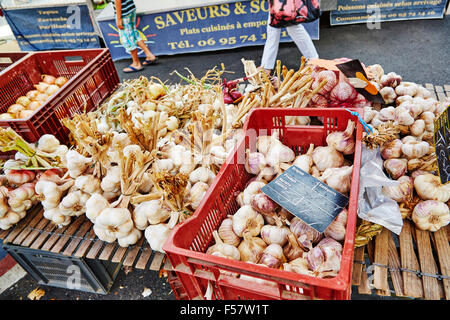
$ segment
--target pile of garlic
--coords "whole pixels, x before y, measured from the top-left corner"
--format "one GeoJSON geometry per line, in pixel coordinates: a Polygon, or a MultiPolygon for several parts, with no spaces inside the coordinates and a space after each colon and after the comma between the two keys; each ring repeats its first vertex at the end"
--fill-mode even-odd
{"type": "MultiPolygon", "coordinates": [[[[27,165],[29,158],[20,152],[16,152],[14,159],[7,160],[3,166],[3,175],[1,176],[0,191],[0,202],[1,206],[0,215],[0,229],[7,230],[17,223],[26,216],[27,211],[42,200],[41,195],[36,187],[41,179],[45,179],[55,174],[63,174],[59,169],[37,170],[18,169],[27,165]]],[[[68,149],[66,145],[61,145],[58,139],[50,134],[45,134],[40,138],[36,144],[36,149],[39,153],[53,157],[57,156],[64,163],[66,154],[68,149]]]]}
{"type": "MultiPolygon", "coordinates": [[[[353,169],[352,162],[355,145],[354,131],[355,123],[349,120],[346,131],[330,133],[327,138],[327,146],[315,146],[311,144],[308,150],[303,154],[296,156],[293,150],[280,141],[276,131],[270,136],[258,136],[255,152],[246,151],[245,170],[254,176],[236,199],[239,208],[236,213],[223,220],[218,230],[213,233],[215,244],[208,248],[206,253],[227,258],[322,278],[336,276],[339,272],[347,221],[347,209],[343,210],[330,225],[324,233],[320,233],[275,203],[260,190],[265,185],[292,165],[295,165],[342,193],[349,194],[353,169]]],[[[241,278],[260,282],[262,280],[242,274],[241,278]]],[[[235,277],[239,274],[230,273],[235,277]]]]}
{"type": "Polygon", "coordinates": [[[411,219],[420,230],[436,231],[450,222],[450,215],[448,203],[450,196],[450,185],[442,185],[437,172],[434,142],[434,121],[450,104],[450,98],[440,102],[433,98],[430,92],[422,86],[415,83],[402,81],[402,77],[392,72],[385,74],[380,65],[369,66],[371,82],[378,87],[386,103],[379,111],[369,108],[364,109],[364,118],[375,130],[385,123],[393,123],[394,127],[398,132],[394,139],[384,142],[380,147],[384,168],[389,177],[399,182],[399,186],[383,187],[383,193],[399,203],[400,211],[404,219],[411,219]]]}

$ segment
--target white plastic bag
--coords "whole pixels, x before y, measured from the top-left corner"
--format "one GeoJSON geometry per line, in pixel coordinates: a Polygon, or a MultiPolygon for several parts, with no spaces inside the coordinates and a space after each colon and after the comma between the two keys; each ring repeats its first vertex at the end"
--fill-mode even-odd
{"type": "Polygon", "coordinates": [[[399,182],[389,179],[383,171],[383,160],[378,149],[367,149],[363,144],[362,152],[358,206],[358,215],[361,219],[369,221],[383,226],[395,233],[399,235],[402,229],[403,221],[398,203],[382,193],[382,186],[397,186],[399,182]]]}

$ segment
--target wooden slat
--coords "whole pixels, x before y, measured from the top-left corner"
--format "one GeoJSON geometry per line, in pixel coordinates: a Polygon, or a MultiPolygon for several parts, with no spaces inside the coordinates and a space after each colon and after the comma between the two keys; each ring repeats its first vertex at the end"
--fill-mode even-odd
{"type": "MultiPolygon", "coordinates": [[[[424,273],[435,275],[437,273],[437,269],[435,269],[434,258],[432,252],[431,244],[428,231],[423,231],[416,228],[417,247],[418,251],[421,270],[424,273]]],[[[427,300],[440,300],[439,288],[438,283],[436,278],[423,275],[422,279],[424,294],[424,298],[427,300]]]]}
{"type": "Polygon", "coordinates": [[[79,230],[76,234],[75,237],[77,238],[73,238],[66,248],[63,253],[64,255],[71,256],[76,249],[78,245],[82,240],[82,236],[83,238],[89,231],[92,227],[92,223],[90,220],[86,220],[79,230]]]}
{"type": "Polygon", "coordinates": [[[432,98],[436,99],[437,101],[437,96],[433,85],[428,83],[425,84],[425,88],[426,88],[430,91],[432,98]]]}
{"type": "Polygon", "coordinates": [[[46,241],[43,245],[41,249],[42,250],[46,251],[50,251],[53,246],[60,238],[64,233],[70,225],[70,224],[61,228],[60,228],[53,233],[46,241]]]}
{"type": "Polygon", "coordinates": [[[60,238],[56,244],[55,244],[51,250],[51,252],[58,253],[62,250],[65,245],[71,238],[78,229],[82,223],[86,220],[85,216],[80,216],[74,221],[70,224],[69,225],[66,231],[60,238]]]}
{"type": "Polygon", "coordinates": [[[354,260],[352,278],[352,285],[359,285],[361,280],[361,275],[363,267],[363,263],[359,263],[364,261],[364,256],[365,246],[363,246],[355,248],[354,253],[354,260]]]}
{"type": "Polygon", "coordinates": [[[446,92],[450,92],[450,85],[444,85],[444,89],[446,92]]]}
{"type": "Polygon", "coordinates": [[[44,230],[44,228],[50,224],[51,224],[51,221],[47,219],[43,218],[38,224],[35,228],[36,230],[31,231],[31,232],[21,244],[21,245],[25,247],[29,247],[40,233],[40,231],[44,230]]]}
{"type": "Polygon", "coordinates": [[[443,92],[437,92],[437,100],[440,101],[445,101],[446,99],[446,94],[443,92]]]}
{"type": "Polygon", "coordinates": [[[390,269],[390,277],[392,281],[394,289],[396,296],[404,296],[403,291],[403,280],[401,274],[401,272],[397,270],[401,267],[400,260],[395,243],[393,237],[392,232],[388,232],[388,265],[390,269]]]}
{"type": "Polygon", "coordinates": [[[26,228],[24,228],[22,232],[16,237],[12,243],[18,245],[20,245],[25,238],[29,235],[32,230],[41,220],[46,218],[43,218],[43,212],[42,210],[38,212],[30,222],[26,228]]]}
{"type": "Polygon", "coordinates": [[[111,243],[108,243],[105,247],[101,253],[99,257],[100,260],[109,260],[110,257],[115,248],[118,247],[118,244],[115,242],[111,243]]]}
{"type": "Polygon", "coordinates": [[[84,257],[91,244],[95,243],[95,240],[90,240],[92,239],[96,239],[96,236],[94,231],[93,228],[92,228],[87,235],[85,240],[83,240],[76,251],[74,255],[76,257],[84,257]]]}
{"type": "Polygon", "coordinates": [[[167,258],[166,258],[163,268],[166,271],[171,271],[173,270],[170,260],[167,258]]]}
{"type": "Polygon", "coordinates": [[[145,239],[145,237],[142,237],[133,248],[130,249],[127,255],[124,260],[123,265],[126,266],[132,266],[136,260],[137,256],[141,250],[145,239]]]}
{"type": "Polygon", "coordinates": [[[374,262],[374,240],[370,240],[367,244],[366,246],[366,250],[368,258],[371,264],[372,263],[374,262]]]}
{"type": "Polygon", "coordinates": [[[8,234],[10,231],[11,230],[1,230],[0,233],[0,239],[5,239],[8,234]]]}
{"type": "Polygon", "coordinates": [[[148,262],[151,256],[153,251],[151,249],[148,244],[142,249],[142,250],[141,254],[135,266],[135,268],[143,270],[144,269],[145,269],[148,262]]]}
{"type": "Polygon", "coordinates": [[[86,255],[86,258],[93,259],[95,259],[99,251],[105,243],[102,241],[95,241],[95,242],[89,251],[86,255]]]}
{"type": "Polygon", "coordinates": [[[159,271],[161,267],[163,260],[165,256],[165,255],[160,252],[155,252],[155,255],[150,266],[150,270],[157,271],[159,271]]]}
{"type": "MultiPolygon", "coordinates": [[[[450,276],[450,248],[445,228],[441,228],[441,229],[433,233],[434,241],[437,254],[439,262],[440,271],[442,275],[446,276],[450,276]]],[[[442,279],[446,299],[450,301],[450,279],[442,279]]]]}
{"type": "Polygon", "coordinates": [[[52,232],[56,229],[59,228],[54,224],[49,222],[43,231],[35,241],[31,244],[30,248],[35,249],[39,249],[45,241],[46,239],[50,237],[50,232],[52,232]]]}
{"type": "MultiPolygon", "coordinates": [[[[412,229],[410,221],[404,220],[402,231],[399,237],[400,247],[400,251],[401,263],[402,267],[411,270],[420,270],[419,264],[413,249],[413,242],[411,233],[412,229]]],[[[419,298],[423,297],[422,283],[416,274],[406,271],[402,272],[404,286],[403,290],[405,295],[409,297],[419,298]]]]}
{"type": "Polygon", "coordinates": [[[30,221],[34,218],[35,214],[39,212],[39,210],[42,210],[42,208],[39,204],[39,206],[36,206],[29,211],[24,219],[23,219],[17,224],[12,228],[14,228],[3,241],[3,243],[8,243],[13,242],[16,237],[26,228],[30,221]]]}
{"type": "Polygon", "coordinates": [[[388,237],[390,230],[383,228],[382,232],[376,236],[375,241],[375,248],[374,257],[375,263],[386,267],[381,267],[377,265],[374,266],[374,288],[382,290],[384,296],[389,290],[389,286],[387,277],[388,273],[387,266],[388,266],[388,237]]]}
{"type": "Polygon", "coordinates": [[[369,295],[372,293],[369,283],[367,272],[364,269],[363,272],[361,274],[361,281],[359,286],[358,287],[358,293],[360,294],[364,294],[369,295]]]}
{"type": "Polygon", "coordinates": [[[129,248],[130,247],[121,247],[119,245],[116,251],[111,260],[111,262],[116,263],[118,263],[122,261],[122,259],[126,253],[129,248]]]}
{"type": "Polygon", "coordinates": [[[435,91],[438,93],[444,92],[444,90],[442,86],[437,85],[433,86],[435,87],[435,91]]]}

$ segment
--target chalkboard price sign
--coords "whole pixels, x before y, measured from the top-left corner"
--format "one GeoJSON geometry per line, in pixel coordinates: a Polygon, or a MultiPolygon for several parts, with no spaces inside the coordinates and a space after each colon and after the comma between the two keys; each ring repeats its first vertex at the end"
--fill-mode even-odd
{"type": "Polygon", "coordinates": [[[447,184],[450,180],[450,106],[445,111],[441,113],[441,115],[435,119],[434,127],[435,127],[434,139],[435,145],[435,151],[437,158],[439,175],[441,180],[441,184],[447,184]]]}
{"type": "Polygon", "coordinates": [[[282,207],[300,219],[319,232],[323,233],[331,223],[342,210],[347,207],[349,201],[348,197],[340,193],[314,177],[301,169],[293,165],[283,172],[280,176],[261,188],[261,191],[282,207]]]}

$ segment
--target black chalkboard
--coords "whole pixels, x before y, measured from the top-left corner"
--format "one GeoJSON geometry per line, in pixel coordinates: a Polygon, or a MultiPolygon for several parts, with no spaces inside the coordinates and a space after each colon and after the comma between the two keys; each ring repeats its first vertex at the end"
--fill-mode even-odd
{"type": "Polygon", "coordinates": [[[434,127],[435,127],[434,139],[435,145],[435,151],[437,158],[439,175],[441,180],[441,184],[447,184],[450,180],[450,116],[450,109],[448,106],[445,111],[441,113],[441,115],[435,119],[434,127]]]}
{"type": "Polygon", "coordinates": [[[342,210],[347,207],[349,201],[348,197],[340,193],[301,169],[293,165],[286,170],[278,177],[260,189],[266,195],[285,209],[302,220],[310,226],[322,233],[331,223],[342,210]]]}

